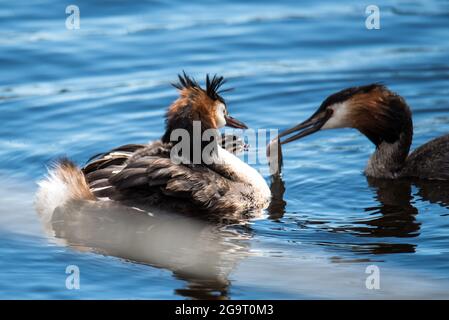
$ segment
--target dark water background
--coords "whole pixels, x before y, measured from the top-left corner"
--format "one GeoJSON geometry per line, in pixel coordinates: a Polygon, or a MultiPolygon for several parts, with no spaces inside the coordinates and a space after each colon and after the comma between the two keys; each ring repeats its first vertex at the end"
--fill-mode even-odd
{"type": "Polygon", "coordinates": [[[278,206],[248,226],[217,231],[206,225],[161,222],[164,233],[146,239],[154,228],[142,229],[136,239],[133,229],[104,233],[93,245],[84,243],[82,235],[77,235],[79,246],[71,240],[71,247],[47,237],[33,208],[33,199],[37,181],[45,175],[45,166],[58,156],[67,155],[80,164],[96,153],[130,142],[144,142],[161,137],[164,110],[177,95],[170,84],[182,69],[201,79],[206,72],[223,74],[235,90],[226,94],[229,107],[233,114],[253,128],[286,128],[306,118],[328,94],[346,87],[380,81],[404,96],[413,110],[415,132],[414,147],[449,131],[449,3],[445,1],[379,1],[375,3],[355,1],[260,1],[249,4],[239,1],[144,1],[127,3],[120,1],[61,1],[42,0],[26,3],[1,1],[0,10],[0,298],[196,298],[200,297],[239,298],[449,298],[449,188],[445,185],[368,182],[362,172],[373,147],[368,140],[353,130],[335,130],[320,133],[286,147],[283,179],[285,207],[278,206]],[[372,3],[381,8],[381,30],[365,29],[365,7],[372,3]],[[65,9],[68,4],[77,4],[81,12],[81,30],[67,30],[65,9]],[[81,271],[81,290],[66,290],[66,265],[78,265],[81,271]],[[366,266],[374,264],[381,269],[381,290],[366,290],[366,266]],[[168,245],[157,257],[152,256],[158,245],[157,240],[168,245]],[[85,250],[100,242],[103,249],[85,250]],[[192,272],[182,272],[186,268],[197,270],[192,272]]]}

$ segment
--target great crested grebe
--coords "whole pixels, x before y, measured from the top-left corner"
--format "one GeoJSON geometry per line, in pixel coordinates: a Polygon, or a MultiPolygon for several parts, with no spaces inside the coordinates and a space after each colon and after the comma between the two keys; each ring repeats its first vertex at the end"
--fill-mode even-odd
{"type": "Polygon", "coordinates": [[[330,95],[310,118],[294,127],[282,132],[271,143],[279,141],[281,145],[304,137],[320,130],[340,128],[353,128],[357,129],[376,145],[376,150],[369,159],[365,172],[368,177],[392,179],[401,178],[412,178],[436,180],[449,180],[449,135],[445,135],[430,141],[415,150],[409,154],[413,133],[412,113],[404,99],[381,84],[372,84],[363,86],[349,88],[330,95]],[[278,139],[296,132],[298,132],[282,141],[278,139]]]}
{"type": "MultiPolygon", "coordinates": [[[[243,129],[247,127],[241,122],[229,116],[226,103],[220,94],[220,88],[226,81],[221,77],[206,78],[206,89],[202,88],[195,80],[185,74],[179,76],[179,82],[173,85],[179,90],[179,97],[170,105],[166,114],[166,130],[161,139],[148,144],[134,144],[124,145],[90,159],[84,168],[80,170],[70,160],[61,160],[50,170],[47,178],[39,183],[40,187],[37,196],[37,210],[53,213],[54,209],[72,200],[112,200],[127,204],[141,203],[143,205],[168,207],[170,209],[181,209],[200,213],[235,214],[264,209],[268,206],[271,194],[269,188],[264,179],[256,170],[245,163],[232,153],[219,146],[218,139],[214,140],[216,149],[212,163],[208,164],[203,160],[198,164],[180,163],[171,159],[171,150],[177,143],[169,140],[176,129],[184,129],[192,137],[195,129],[194,121],[199,121],[201,133],[209,129],[215,130],[225,126],[243,129]]],[[[197,151],[201,154],[205,147],[201,142],[197,151]]]]}

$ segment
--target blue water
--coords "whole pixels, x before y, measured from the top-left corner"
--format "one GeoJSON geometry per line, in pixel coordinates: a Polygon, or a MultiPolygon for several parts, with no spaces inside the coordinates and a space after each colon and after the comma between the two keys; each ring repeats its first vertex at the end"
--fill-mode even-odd
{"type": "Polygon", "coordinates": [[[327,95],[346,87],[380,81],[406,98],[414,113],[414,147],[449,131],[449,3],[445,1],[376,1],[381,11],[381,30],[366,30],[364,9],[372,2],[348,1],[269,1],[247,4],[242,1],[145,1],[125,3],[121,1],[75,1],[81,12],[80,30],[67,30],[65,9],[72,1],[39,0],[25,4],[3,0],[0,6],[0,256],[0,298],[42,299],[47,298],[139,298],[162,299],[207,298],[449,298],[449,197],[447,185],[379,184],[368,181],[362,172],[374,146],[356,131],[345,129],[322,132],[285,147],[283,179],[285,205],[278,205],[244,227],[230,227],[225,230],[195,222],[146,221],[142,224],[168,231],[154,235],[149,229],[134,231],[142,223],[123,220],[119,226],[100,220],[91,231],[87,221],[82,228],[54,237],[46,232],[33,207],[36,182],[44,176],[46,165],[59,156],[67,155],[81,165],[92,155],[119,145],[133,142],[140,143],[159,138],[163,132],[165,108],[176,98],[176,91],[169,85],[183,69],[200,79],[207,73],[221,73],[235,90],[225,94],[231,113],[253,128],[285,129],[301,121],[311,114],[327,95]],[[80,272],[80,290],[68,290],[65,285],[67,265],[78,265],[80,272]],[[380,290],[367,290],[365,267],[375,264],[380,270],[380,290]]]}

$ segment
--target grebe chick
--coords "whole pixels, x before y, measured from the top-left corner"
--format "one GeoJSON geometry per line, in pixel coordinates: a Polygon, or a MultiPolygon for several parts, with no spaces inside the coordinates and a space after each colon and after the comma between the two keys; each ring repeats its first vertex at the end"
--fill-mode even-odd
{"type": "MultiPolygon", "coordinates": [[[[112,200],[131,205],[139,204],[151,206],[159,206],[170,209],[203,214],[237,214],[264,209],[268,206],[270,198],[270,190],[264,179],[256,170],[245,163],[229,151],[219,146],[219,136],[212,140],[215,144],[215,151],[207,163],[201,156],[207,147],[202,140],[198,145],[192,145],[196,134],[194,121],[200,121],[200,140],[206,130],[210,129],[215,130],[225,126],[243,129],[248,128],[243,123],[229,116],[226,103],[221,94],[220,88],[225,81],[222,76],[206,77],[206,89],[202,88],[195,80],[184,73],[174,85],[179,90],[179,97],[169,106],[166,116],[166,129],[161,139],[148,144],[131,144],[122,146],[91,158],[81,171],[71,162],[67,160],[60,161],[49,173],[48,178],[40,183],[37,206],[41,210],[51,211],[71,200],[88,200],[103,201],[112,200]],[[201,162],[186,162],[174,161],[171,154],[178,141],[170,141],[177,129],[183,129],[189,134],[191,150],[190,161],[197,153],[201,162]]],[[[235,149],[235,145],[230,146],[235,149]]]]}
{"type": "Polygon", "coordinates": [[[410,109],[404,99],[381,84],[372,84],[367,86],[352,87],[330,95],[310,118],[294,127],[282,132],[272,141],[277,141],[281,138],[296,132],[296,134],[287,138],[279,143],[284,144],[301,138],[324,129],[347,128],[355,128],[367,137],[376,147],[375,151],[370,158],[364,172],[368,177],[394,179],[401,178],[407,178],[449,180],[449,135],[445,135],[428,142],[409,154],[413,133],[412,115],[410,109]]]}

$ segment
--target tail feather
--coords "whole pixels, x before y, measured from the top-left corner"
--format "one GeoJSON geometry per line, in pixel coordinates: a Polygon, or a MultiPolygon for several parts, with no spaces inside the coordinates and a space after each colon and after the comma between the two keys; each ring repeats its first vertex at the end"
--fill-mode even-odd
{"type": "Polygon", "coordinates": [[[60,206],[71,200],[95,200],[96,198],[90,190],[83,173],[74,163],[67,159],[62,159],[58,161],[49,169],[47,177],[38,183],[39,187],[36,198],[36,208],[37,210],[45,220],[49,221],[55,209],[60,206]]]}

